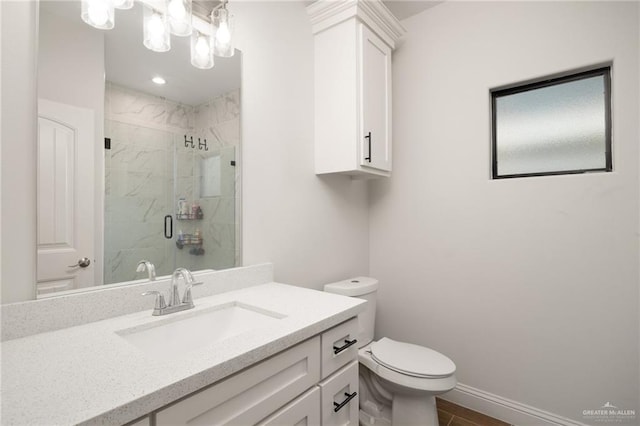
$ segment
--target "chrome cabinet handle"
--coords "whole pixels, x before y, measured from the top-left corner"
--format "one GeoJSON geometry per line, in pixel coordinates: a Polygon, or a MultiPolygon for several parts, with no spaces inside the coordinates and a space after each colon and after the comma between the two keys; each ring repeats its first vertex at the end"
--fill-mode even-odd
{"type": "Polygon", "coordinates": [[[357,339],[354,339],[350,341],[348,339],[344,339],[345,343],[342,347],[333,346],[334,351],[334,355],[336,355],[342,352],[350,347],[356,343],[357,343],[357,339]]]}
{"type": "Polygon", "coordinates": [[[89,266],[91,262],[89,258],[85,257],[82,258],[77,261],[77,264],[72,265],[68,265],[69,268],[78,267],[85,268],[89,266]]]}
{"type": "Polygon", "coordinates": [[[357,396],[357,392],[354,391],[352,394],[348,394],[346,391],[344,395],[347,397],[344,401],[340,403],[334,402],[334,412],[337,412],[345,406],[354,398],[357,396]]]}

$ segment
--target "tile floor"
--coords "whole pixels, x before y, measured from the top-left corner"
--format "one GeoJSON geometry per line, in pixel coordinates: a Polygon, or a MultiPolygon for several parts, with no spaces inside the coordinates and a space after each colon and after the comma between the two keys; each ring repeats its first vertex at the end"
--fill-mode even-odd
{"type": "Polygon", "coordinates": [[[447,401],[437,398],[437,402],[439,426],[510,426],[509,423],[504,422],[447,401]]]}

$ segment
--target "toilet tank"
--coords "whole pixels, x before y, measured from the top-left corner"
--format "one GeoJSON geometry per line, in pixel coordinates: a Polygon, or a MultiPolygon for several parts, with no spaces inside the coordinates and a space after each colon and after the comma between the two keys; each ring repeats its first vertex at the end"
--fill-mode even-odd
{"type": "Polygon", "coordinates": [[[359,331],[358,338],[358,348],[362,347],[370,343],[373,339],[375,322],[376,300],[378,285],[378,280],[368,277],[356,277],[353,278],[325,285],[324,291],[351,297],[355,297],[367,300],[365,311],[358,315],[359,331]]]}

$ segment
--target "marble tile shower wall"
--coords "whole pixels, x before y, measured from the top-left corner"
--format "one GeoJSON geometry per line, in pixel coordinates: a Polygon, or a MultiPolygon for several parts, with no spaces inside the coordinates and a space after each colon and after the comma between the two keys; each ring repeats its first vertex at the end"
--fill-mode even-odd
{"type": "Polygon", "coordinates": [[[154,262],[159,274],[170,274],[175,265],[197,270],[209,268],[220,269],[234,266],[239,255],[236,243],[239,230],[239,211],[236,207],[236,183],[240,169],[231,165],[240,141],[240,105],[239,90],[228,93],[199,106],[192,107],[108,83],[105,100],[105,135],[111,138],[111,149],[105,151],[105,227],[105,283],[124,281],[139,278],[135,271],[137,261],[144,258],[154,262]],[[184,197],[189,203],[198,202],[205,216],[202,220],[174,221],[174,236],[181,230],[185,233],[194,234],[198,228],[202,236],[204,253],[195,256],[192,246],[184,246],[181,250],[163,236],[164,216],[175,212],[178,197],[184,197]],[[199,196],[202,159],[220,154],[220,196],[205,198],[199,196]],[[184,147],[184,134],[194,137],[196,148],[184,147]],[[207,139],[208,152],[197,148],[197,138],[207,139]],[[174,157],[177,164],[176,182],[174,182],[174,157]]]}

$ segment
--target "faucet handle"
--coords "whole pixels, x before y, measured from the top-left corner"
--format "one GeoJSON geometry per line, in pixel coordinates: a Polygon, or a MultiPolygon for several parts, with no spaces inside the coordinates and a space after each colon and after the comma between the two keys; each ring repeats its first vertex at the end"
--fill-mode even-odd
{"type": "Polygon", "coordinates": [[[165,299],[163,294],[158,291],[148,291],[141,294],[141,295],[145,296],[150,295],[155,295],[156,297],[154,310],[154,314],[167,307],[166,304],[165,299]]]}
{"type": "Polygon", "coordinates": [[[194,286],[202,285],[205,283],[203,282],[192,282],[187,284],[185,290],[184,295],[182,301],[182,303],[193,305],[193,300],[192,296],[191,289],[194,286]]]}

